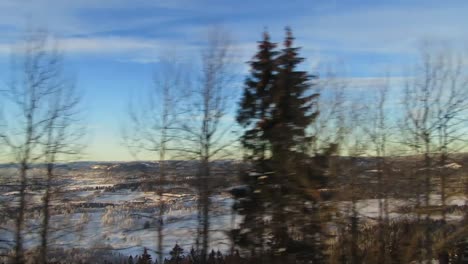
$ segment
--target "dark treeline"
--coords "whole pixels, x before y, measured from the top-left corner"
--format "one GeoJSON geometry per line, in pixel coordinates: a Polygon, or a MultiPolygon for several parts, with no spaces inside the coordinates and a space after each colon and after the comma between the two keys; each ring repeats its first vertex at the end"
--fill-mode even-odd
{"type": "MultiPolygon", "coordinates": [[[[286,28],[283,43],[273,42],[265,31],[249,64],[249,71],[241,87],[235,80],[232,45],[226,32],[215,30],[209,35],[196,70],[172,57],[162,59],[151,90],[142,100],[129,103],[128,119],[123,132],[123,142],[134,155],[150,155],[157,163],[157,169],[135,165],[130,169],[138,181],[94,189],[115,192],[119,185],[141,191],[154,191],[160,199],[154,208],[150,208],[143,229],[156,228],[155,248],[145,249],[139,256],[105,255],[120,249],[115,247],[78,248],[68,251],[55,244],[65,232],[79,235],[88,216],[80,224],[54,217],[72,209],[60,203],[65,196],[59,163],[76,157],[81,151],[82,128],[80,118],[81,98],[64,70],[62,57],[57,50],[49,48],[47,34],[33,34],[12,62],[13,79],[2,93],[2,100],[18,113],[17,118],[5,117],[0,132],[2,150],[10,159],[9,174],[1,177],[1,188],[14,193],[13,199],[1,199],[0,260],[15,263],[161,263],[413,263],[468,263],[467,157],[465,150],[468,103],[468,72],[462,57],[445,49],[422,46],[419,59],[404,78],[383,77],[368,83],[364,92],[356,87],[360,85],[332,70],[322,75],[306,71],[304,60],[290,28],[286,28]],[[161,198],[171,192],[168,187],[182,177],[196,193],[196,233],[183,239],[193,246],[188,252],[178,245],[164,255],[167,215],[171,205],[161,198]],[[212,244],[214,195],[226,191],[226,185],[234,202],[232,206],[232,225],[225,231],[230,250],[213,252],[212,244]],[[40,200],[34,202],[29,193],[40,189],[40,200]],[[234,91],[243,91],[236,105],[234,91]],[[225,182],[233,174],[237,180],[225,182]]],[[[89,201],[75,208],[105,206],[107,216],[119,208],[89,201]]],[[[115,167],[109,166],[105,171],[110,175],[115,167]]]]}

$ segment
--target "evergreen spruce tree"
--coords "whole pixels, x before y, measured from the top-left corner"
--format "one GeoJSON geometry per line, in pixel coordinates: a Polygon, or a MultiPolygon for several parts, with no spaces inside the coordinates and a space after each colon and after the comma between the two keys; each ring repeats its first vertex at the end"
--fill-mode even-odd
{"type": "Polygon", "coordinates": [[[184,250],[185,249],[181,248],[176,242],[176,244],[170,252],[171,259],[172,263],[178,263],[184,259],[184,254],[183,256],[184,250]]]}
{"type": "Polygon", "coordinates": [[[243,180],[249,187],[249,191],[237,194],[247,195],[248,199],[240,199],[237,205],[240,214],[245,216],[245,220],[241,225],[241,229],[234,231],[234,236],[239,244],[249,248],[253,256],[258,252],[263,252],[265,244],[264,237],[265,237],[264,210],[263,206],[266,192],[261,190],[263,187],[264,174],[270,170],[267,165],[270,149],[269,142],[265,136],[265,125],[271,116],[272,100],[271,94],[275,83],[276,69],[275,61],[278,53],[275,49],[277,44],[271,42],[268,32],[264,32],[262,41],[258,42],[258,52],[249,63],[251,68],[250,75],[246,79],[244,87],[244,91],[237,116],[237,120],[240,125],[244,127],[245,131],[241,139],[242,144],[246,154],[245,160],[251,162],[253,171],[243,172],[243,180]]]}
{"type": "Polygon", "coordinates": [[[320,207],[320,198],[316,191],[325,184],[324,171],[327,162],[317,156],[313,157],[309,156],[308,148],[314,139],[308,135],[307,130],[319,114],[315,107],[319,95],[311,91],[313,81],[318,76],[311,76],[306,72],[298,69],[304,59],[299,56],[299,48],[293,46],[294,38],[290,29],[286,27],[286,35],[283,48],[277,60],[278,74],[273,92],[274,96],[273,102],[275,106],[268,128],[267,137],[271,144],[273,176],[273,181],[279,188],[273,192],[273,224],[278,225],[273,230],[273,236],[276,240],[274,244],[280,249],[286,249],[286,253],[290,254],[294,253],[316,263],[323,262],[322,223],[320,207]],[[299,229],[302,237],[292,237],[288,232],[288,227],[293,227],[299,229]],[[288,209],[287,214],[284,208],[288,209]]]}
{"type": "Polygon", "coordinates": [[[246,158],[250,160],[258,161],[259,164],[266,158],[268,149],[268,142],[265,136],[265,129],[264,125],[267,123],[267,119],[271,116],[271,94],[275,83],[276,69],[275,60],[278,53],[275,49],[277,44],[270,42],[270,38],[268,33],[264,31],[263,40],[259,42],[258,47],[259,51],[250,62],[250,76],[246,78],[243,96],[240,103],[240,107],[237,116],[237,122],[245,128],[245,132],[241,139],[243,147],[247,151],[246,158]]]}
{"type": "Polygon", "coordinates": [[[145,246],[144,251],[142,255],[138,260],[137,264],[151,264],[152,262],[152,258],[150,254],[148,254],[147,249],[145,246]]]}
{"type": "Polygon", "coordinates": [[[316,118],[318,114],[314,109],[318,95],[317,93],[311,93],[311,79],[315,79],[317,76],[310,76],[307,72],[298,70],[298,66],[305,60],[298,55],[299,47],[293,47],[294,38],[290,29],[286,27],[286,36],[283,48],[280,55],[276,60],[278,71],[272,93],[274,107],[271,119],[267,125],[266,136],[271,143],[272,147],[272,155],[273,159],[280,160],[293,152],[304,152],[304,148],[310,143],[311,138],[307,136],[306,130],[316,118]]]}
{"type": "MultiPolygon", "coordinates": [[[[316,77],[298,69],[300,64],[304,59],[299,56],[299,48],[293,46],[294,39],[291,30],[287,27],[283,50],[278,53],[271,44],[267,34],[259,46],[259,51],[251,65],[251,75],[247,79],[237,121],[246,128],[242,140],[243,146],[250,154],[249,159],[253,164],[254,173],[245,174],[244,181],[248,186],[246,196],[237,205],[245,216],[239,233],[256,238],[268,237],[266,244],[274,255],[285,255],[292,254],[319,263],[323,260],[321,241],[321,225],[319,199],[317,189],[323,185],[324,166],[319,166],[316,158],[309,156],[308,149],[313,139],[307,132],[308,127],[312,124],[318,115],[315,106],[318,94],[311,92],[312,82],[316,77]],[[265,218],[271,219],[264,231],[266,235],[255,233],[255,227],[262,225],[265,218]],[[294,236],[290,230],[295,230],[294,236]]],[[[248,240],[244,243],[253,243],[248,240]]]]}
{"type": "Polygon", "coordinates": [[[293,38],[291,30],[287,27],[284,47],[276,60],[278,72],[272,92],[272,115],[265,127],[266,137],[271,145],[271,167],[274,172],[270,178],[270,185],[275,187],[272,191],[272,215],[273,249],[277,252],[291,253],[291,250],[295,252],[300,248],[289,233],[288,226],[303,225],[307,220],[302,217],[303,205],[306,200],[306,195],[314,186],[310,185],[311,160],[307,152],[307,148],[313,139],[307,135],[307,129],[315,119],[318,113],[314,108],[318,94],[311,92],[311,80],[315,76],[310,76],[307,72],[299,70],[298,67],[304,59],[298,56],[299,48],[293,46],[293,38]]]}

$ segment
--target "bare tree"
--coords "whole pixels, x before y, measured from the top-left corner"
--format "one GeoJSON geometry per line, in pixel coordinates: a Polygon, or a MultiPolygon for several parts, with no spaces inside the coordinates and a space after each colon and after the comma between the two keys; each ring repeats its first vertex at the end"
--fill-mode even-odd
{"type": "Polygon", "coordinates": [[[40,263],[48,263],[47,259],[51,228],[50,227],[50,207],[53,196],[59,192],[55,182],[56,178],[56,173],[55,166],[57,162],[62,161],[68,156],[80,153],[82,146],[80,140],[84,134],[84,129],[79,123],[79,108],[81,99],[76,90],[74,85],[68,81],[63,75],[62,68],[62,59],[58,53],[54,52],[49,55],[54,58],[58,62],[51,66],[55,74],[49,85],[53,86],[54,90],[50,93],[47,106],[48,110],[48,120],[46,123],[44,138],[39,142],[42,146],[46,171],[43,201],[42,223],[40,236],[41,240],[39,260],[40,263]]]}
{"type": "Polygon", "coordinates": [[[53,194],[55,175],[55,163],[60,160],[66,155],[77,153],[80,147],[79,140],[83,132],[76,119],[78,111],[79,97],[72,82],[67,79],[63,70],[63,58],[46,32],[40,31],[29,32],[24,42],[14,53],[12,63],[12,79],[6,92],[9,114],[6,119],[7,125],[0,135],[3,144],[7,145],[9,156],[18,169],[17,184],[19,192],[17,206],[14,210],[15,225],[13,263],[23,263],[25,250],[23,246],[23,236],[26,226],[28,202],[27,191],[31,186],[29,171],[33,163],[44,162],[46,166],[40,189],[44,190],[42,209],[42,220],[39,228],[40,230],[39,263],[46,263],[50,231],[50,205],[53,194]]]}
{"type": "Polygon", "coordinates": [[[17,56],[13,56],[12,67],[12,79],[6,92],[8,101],[12,110],[7,119],[8,127],[1,136],[2,141],[8,148],[12,161],[18,165],[18,205],[15,211],[14,252],[13,263],[24,263],[23,236],[27,203],[26,191],[28,187],[28,174],[31,164],[38,161],[44,157],[44,153],[40,150],[41,140],[47,135],[47,128],[50,121],[50,113],[45,106],[48,102],[50,95],[54,93],[56,89],[54,82],[58,61],[56,56],[51,56],[47,49],[47,39],[43,32],[29,34],[23,44],[16,51],[17,56]]]}
{"type": "MultiPolygon", "coordinates": [[[[3,223],[0,227],[0,259],[9,257],[9,252],[14,242],[11,237],[14,231],[7,223],[12,220],[12,216],[15,212],[12,204],[10,199],[1,199],[0,204],[0,222],[3,223]]],[[[14,175],[11,174],[11,170],[7,168],[2,168],[0,172],[0,187],[4,190],[11,190],[15,188],[14,175]]],[[[6,129],[6,125],[5,120],[3,117],[3,113],[4,105],[7,100],[4,98],[6,90],[0,89],[0,136],[4,134],[6,129]]],[[[6,148],[3,141],[0,140],[0,160],[3,162],[8,161],[6,148]]]]}
{"type": "Polygon", "coordinates": [[[210,163],[215,159],[232,157],[231,148],[237,139],[229,135],[233,129],[232,124],[228,118],[229,107],[232,100],[228,99],[233,95],[229,88],[234,76],[232,70],[230,41],[226,33],[219,29],[216,29],[210,33],[207,46],[202,53],[201,72],[198,83],[194,84],[191,98],[186,101],[187,111],[181,127],[181,138],[182,146],[176,149],[190,158],[200,161],[197,176],[197,188],[199,192],[199,230],[197,238],[197,244],[201,241],[201,251],[202,263],[206,262],[207,253],[209,245],[209,235],[210,221],[209,217],[210,199],[213,177],[210,163]]]}
{"type": "Polygon", "coordinates": [[[386,108],[389,85],[388,79],[380,87],[376,87],[377,91],[377,95],[374,101],[376,103],[372,103],[366,107],[367,116],[365,124],[363,124],[364,131],[368,138],[370,144],[369,155],[376,157],[375,168],[377,179],[377,187],[376,189],[378,201],[378,214],[379,236],[378,259],[379,263],[385,263],[389,262],[386,241],[386,228],[388,225],[388,192],[387,171],[387,154],[388,156],[387,150],[389,143],[389,139],[391,135],[390,126],[388,119],[387,109],[386,108]]]}
{"type": "Polygon", "coordinates": [[[188,79],[183,70],[182,63],[177,62],[176,58],[168,57],[162,59],[158,70],[155,75],[153,87],[145,98],[148,100],[143,100],[139,102],[138,107],[130,106],[129,113],[130,124],[129,128],[124,128],[123,135],[125,143],[130,149],[134,153],[150,152],[156,154],[159,166],[159,177],[157,181],[157,191],[159,198],[157,221],[157,241],[158,263],[163,263],[163,229],[164,223],[163,218],[166,205],[163,198],[164,188],[167,172],[166,164],[168,159],[174,158],[176,153],[173,152],[176,144],[177,135],[179,131],[181,113],[180,104],[184,93],[184,89],[188,89],[188,79]]]}
{"type": "Polygon", "coordinates": [[[434,108],[435,107],[437,127],[436,150],[438,154],[438,163],[440,182],[440,190],[443,220],[445,220],[446,193],[447,167],[451,153],[461,151],[466,145],[465,140],[466,132],[463,126],[466,125],[466,116],[468,108],[468,97],[465,92],[468,86],[468,76],[463,71],[464,62],[462,56],[445,51],[436,55],[440,61],[440,72],[442,70],[441,83],[438,88],[434,108]]]}
{"type": "Polygon", "coordinates": [[[321,94],[317,102],[316,108],[320,113],[317,117],[316,121],[311,125],[311,133],[315,139],[312,143],[312,151],[315,153],[319,153],[323,150],[330,147],[331,144],[339,144],[343,142],[346,132],[346,116],[347,104],[345,90],[349,83],[344,78],[340,78],[337,73],[330,69],[327,69],[323,78],[319,80],[320,84],[313,87],[315,93],[321,94]]]}
{"type": "MultiPolygon", "coordinates": [[[[445,220],[446,180],[446,173],[442,171],[447,164],[449,151],[457,151],[464,141],[465,131],[462,127],[466,121],[465,117],[468,104],[466,92],[467,79],[462,70],[463,63],[461,58],[449,53],[445,47],[439,50],[427,45],[421,49],[420,60],[414,70],[414,76],[405,85],[404,100],[405,113],[403,126],[406,137],[405,144],[411,148],[414,153],[423,155],[423,166],[417,170],[423,175],[424,197],[424,204],[427,208],[430,204],[430,195],[433,188],[433,171],[437,170],[439,174],[439,181],[442,207],[441,212],[445,220]]],[[[424,247],[427,253],[426,258],[432,257],[431,233],[427,229],[424,247]]],[[[426,210],[426,220],[429,220],[429,210],[426,210]]],[[[416,199],[419,201],[419,191],[416,199]]]]}
{"type": "Polygon", "coordinates": [[[343,174],[346,175],[346,188],[342,193],[346,200],[350,199],[350,204],[348,205],[345,223],[349,228],[348,234],[344,234],[350,238],[345,239],[345,258],[349,260],[350,263],[359,263],[363,261],[363,257],[361,253],[359,240],[361,235],[360,232],[360,218],[358,204],[359,194],[358,196],[359,190],[363,190],[358,178],[363,172],[363,168],[359,164],[358,160],[364,156],[368,150],[365,140],[365,131],[363,131],[362,125],[365,121],[365,107],[359,102],[352,101],[347,118],[348,136],[346,141],[349,158],[342,166],[343,174]],[[353,130],[349,128],[353,126],[353,130]]]}
{"type": "MultiPolygon", "coordinates": [[[[462,150],[466,145],[466,131],[464,127],[467,121],[466,116],[468,108],[468,97],[465,92],[468,86],[468,75],[463,72],[464,63],[462,55],[454,53],[448,50],[437,50],[431,54],[426,50],[427,60],[438,66],[441,73],[439,79],[440,84],[437,86],[435,102],[434,103],[435,121],[437,125],[435,141],[436,163],[436,170],[439,175],[439,183],[442,219],[445,223],[446,217],[447,181],[450,174],[450,159],[453,153],[462,150]]],[[[438,253],[440,263],[449,263],[449,253],[445,250],[436,253],[438,253]]],[[[447,236],[447,232],[443,232],[443,239],[445,240],[447,236]]]]}

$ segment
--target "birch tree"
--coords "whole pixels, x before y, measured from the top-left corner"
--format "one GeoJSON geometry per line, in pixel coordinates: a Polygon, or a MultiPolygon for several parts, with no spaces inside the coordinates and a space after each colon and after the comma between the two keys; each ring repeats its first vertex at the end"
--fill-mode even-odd
{"type": "Polygon", "coordinates": [[[18,194],[13,216],[15,220],[14,234],[13,263],[24,263],[24,236],[28,211],[28,190],[31,186],[29,172],[34,163],[43,162],[47,163],[47,171],[45,176],[43,214],[41,229],[41,254],[40,262],[45,262],[48,240],[49,212],[51,184],[54,177],[54,164],[57,160],[59,155],[72,150],[69,144],[79,132],[69,132],[70,128],[74,127],[74,121],[72,117],[75,113],[78,100],[74,93],[74,86],[65,81],[63,73],[63,62],[62,58],[48,34],[42,31],[33,31],[28,33],[21,45],[14,50],[11,69],[12,77],[6,91],[6,105],[8,109],[7,124],[0,136],[2,142],[7,148],[8,156],[18,169],[14,180],[17,184],[18,194]]]}
{"type": "Polygon", "coordinates": [[[157,243],[158,263],[163,263],[164,227],[164,223],[163,219],[166,206],[163,198],[164,186],[168,172],[167,161],[177,155],[174,151],[178,137],[181,115],[182,115],[181,106],[182,95],[187,93],[189,86],[188,78],[181,63],[174,57],[163,57],[154,76],[154,84],[147,94],[138,103],[138,105],[130,105],[128,113],[129,121],[129,126],[123,129],[123,138],[132,153],[154,155],[159,165],[159,177],[156,179],[150,179],[152,187],[156,182],[156,191],[159,197],[158,208],[156,217],[157,225],[157,243]]]}

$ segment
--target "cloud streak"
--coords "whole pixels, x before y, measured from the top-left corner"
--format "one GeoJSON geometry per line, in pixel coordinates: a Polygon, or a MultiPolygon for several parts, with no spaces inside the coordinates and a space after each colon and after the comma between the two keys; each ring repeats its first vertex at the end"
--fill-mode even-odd
{"type": "Polygon", "coordinates": [[[191,1],[185,0],[163,1],[125,0],[97,1],[85,0],[77,1],[42,0],[32,1],[4,0],[0,4],[0,26],[7,28],[16,28],[20,25],[31,23],[43,25],[63,38],[67,50],[85,52],[102,51],[109,54],[100,45],[109,45],[109,52],[151,49],[153,45],[162,43],[173,46],[175,42],[189,42],[200,36],[204,28],[215,23],[222,23],[229,26],[242,43],[258,39],[263,26],[269,26],[274,36],[281,32],[283,26],[291,25],[305,51],[313,49],[329,53],[346,53],[411,54],[421,38],[438,38],[461,42],[468,42],[468,28],[464,27],[465,11],[468,4],[456,1],[444,4],[432,1],[394,2],[386,5],[363,1],[352,1],[352,3],[318,1],[312,5],[305,0],[287,4],[274,1],[267,8],[259,9],[260,2],[239,3],[239,8],[235,8],[232,4],[207,0],[191,1]],[[282,14],[286,18],[278,20],[275,14],[282,14]],[[355,6],[355,2],[368,3],[355,6]],[[269,12],[270,16],[258,15],[269,12]],[[117,47],[119,42],[123,48],[117,47]]]}
{"type": "Polygon", "coordinates": [[[436,6],[429,4],[423,5],[421,1],[417,6],[398,4],[391,6],[374,6],[340,11],[315,17],[302,18],[300,24],[308,25],[308,31],[304,34],[308,41],[322,42],[322,50],[336,50],[350,52],[361,52],[395,54],[406,54],[414,52],[416,46],[421,39],[442,39],[452,42],[468,42],[468,29],[465,25],[465,8],[460,8],[460,4],[454,6],[446,3],[436,6]]]}

